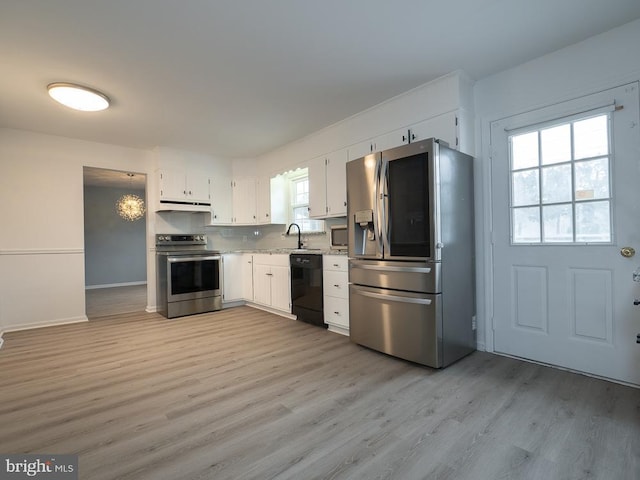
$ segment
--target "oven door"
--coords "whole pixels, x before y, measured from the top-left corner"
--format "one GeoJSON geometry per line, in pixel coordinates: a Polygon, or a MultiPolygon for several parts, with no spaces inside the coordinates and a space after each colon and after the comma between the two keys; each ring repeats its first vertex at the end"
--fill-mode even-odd
{"type": "Polygon", "coordinates": [[[167,256],[167,302],[174,302],[221,295],[220,280],[220,265],[221,259],[220,255],[195,254],[167,256]]]}

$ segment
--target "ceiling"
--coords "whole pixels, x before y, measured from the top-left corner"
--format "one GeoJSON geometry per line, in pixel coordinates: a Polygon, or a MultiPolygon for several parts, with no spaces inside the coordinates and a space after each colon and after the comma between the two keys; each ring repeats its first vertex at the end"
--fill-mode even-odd
{"type": "Polygon", "coordinates": [[[454,70],[463,70],[476,80],[577,42],[640,17],[639,0],[283,0],[113,0],[93,3],[85,0],[1,0],[0,5],[0,126],[145,149],[160,145],[232,158],[253,158],[454,70]],[[111,98],[113,107],[103,112],[75,112],[53,102],[46,94],[46,84],[62,81],[80,83],[100,90],[111,98]]]}
{"type": "Polygon", "coordinates": [[[130,172],[117,171],[113,170],[88,167],[83,167],[83,184],[86,186],[92,186],[114,188],[129,188],[133,190],[140,190],[145,189],[146,179],[146,175],[135,173],[137,174],[130,173],[134,176],[129,176],[130,172]]]}

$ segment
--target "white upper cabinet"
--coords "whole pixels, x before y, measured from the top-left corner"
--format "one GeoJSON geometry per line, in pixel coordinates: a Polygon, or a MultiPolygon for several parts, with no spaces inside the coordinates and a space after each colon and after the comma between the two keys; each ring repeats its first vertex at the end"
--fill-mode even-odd
{"type": "Polygon", "coordinates": [[[208,173],[200,170],[177,169],[166,169],[158,170],[157,175],[159,183],[159,198],[161,210],[163,204],[188,204],[209,207],[211,203],[210,194],[210,177],[208,173]]]}
{"type": "Polygon", "coordinates": [[[326,179],[326,156],[321,156],[311,160],[308,165],[309,193],[309,216],[312,218],[324,218],[327,214],[326,206],[327,202],[326,179]]]}
{"type": "Polygon", "coordinates": [[[233,212],[232,195],[232,183],[231,179],[225,176],[218,176],[211,179],[211,184],[210,188],[211,194],[211,223],[215,225],[228,225],[232,223],[233,212]]]}
{"type": "Polygon", "coordinates": [[[369,139],[358,143],[353,144],[348,147],[348,161],[354,160],[365,156],[375,151],[375,145],[373,139],[369,139]]]}
{"type": "Polygon", "coordinates": [[[257,223],[256,197],[256,178],[239,178],[232,181],[233,212],[232,223],[239,225],[248,225],[257,223]]]}
{"type": "Polygon", "coordinates": [[[348,150],[344,149],[327,155],[326,170],[326,193],[327,217],[346,216],[347,210],[346,183],[346,173],[347,151],[348,150]]]}
{"type": "Polygon", "coordinates": [[[446,141],[452,149],[460,149],[460,111],[453,111],[423,121],[410,127],[409,131],[411,143],[431,138],[435,138],[446,141]]]}
{"type": "Polygon", "coordinates": [[[313,218],[321,218],[346,216],[346,164],[348,156],[347,148],[313,159],[309,163],[309,216],[313,218]]]}
{"type": "Polygon", "coordinates": [[[269,224],[286,224],[287,220],[287,213],[288,191],[286,186],[286,182],[283,176],[279,176],[271,178],[265,176],[257,179],[256,189],[257,195],[256,207],[257,211],[257,223],[262,225],[269,224]]]}

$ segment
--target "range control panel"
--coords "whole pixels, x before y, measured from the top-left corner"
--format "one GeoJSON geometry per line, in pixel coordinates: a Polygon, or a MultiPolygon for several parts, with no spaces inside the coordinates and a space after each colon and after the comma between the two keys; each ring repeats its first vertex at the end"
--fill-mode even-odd
{"type": "Polygon", "coordinates": [[[207,238],[205,234],[156,234],[156,246],[174,246],[197,245],[207,245],[207,238]]]}

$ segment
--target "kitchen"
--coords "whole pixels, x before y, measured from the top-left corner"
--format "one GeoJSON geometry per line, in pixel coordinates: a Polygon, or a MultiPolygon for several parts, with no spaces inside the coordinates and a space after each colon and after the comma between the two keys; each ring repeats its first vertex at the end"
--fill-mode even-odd
{"type": "MultiPolygon", "coordinates": [[[[37,133],[37,129],[11,127],[4,114],[0,138],[2,173],[0,180],[0,198],[4,205],[15,205],[20,198],[18,207],[4,208],[0,214],[4,233],[0,241],[0,264],[3,275],[0,281],[0,328],[5,332],[27,328],[84,321],[82,166],[139,172],[147,175],[148,205],[159,203],[156,174],[164,162],[180,162],[185,167],[206,168],[212,177],[230,180],[244,177],[269,178],[299,166],[311,166],[315,160],[343,150],[361,151],[371,139],[383,141],[384,135],[459,111],[473,114],[470,128],[466,129],[470,146],[466,151],[475,157],[476,182],[475,186],[477,271],[477,349],[493,351],[491,255],[491,209],[490,205],[491,173],[488,159],[491,154],[490,122],[518,113],[639,80],[640,62],[628,49],[640,42],[640,25],[637,20],[549,53],[532,58],[469,84],[465,73],[456,72],[429,82],[418,88],[347,119],[272,151],[254,157],[230,158],[222,154],[200,154],[196,148],[152,146],[145,148],[112,144],[89,136],[80,139],[54,133],[37,133]]],[[[210,226],[206,214],[163,213],[147,216],[147,278],[149,282],[147,306],[151,312],[156,306],[155,281],[155,233],[205,232],[211,245],[220,250],[287,247],[295,247],[295,239],[281,237],[286,226],[210,226]],[[229,228],[247,232],[237,237],[226,236],[229,228]],[[261,235],[252,238],[252,231],[260,231],[261,235]]],[[[14,110],[2,107],[3,113],[14,110]]]]}

